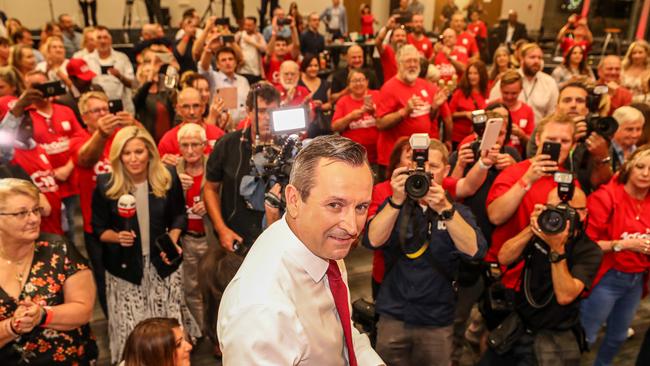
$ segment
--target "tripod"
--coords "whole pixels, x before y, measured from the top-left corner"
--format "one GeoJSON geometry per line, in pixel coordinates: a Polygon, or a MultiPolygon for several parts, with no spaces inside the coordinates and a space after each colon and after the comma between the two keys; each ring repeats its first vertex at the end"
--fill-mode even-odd
{"type": "MultiPolygon", "coordinates": [[[[217,1],[213,0],[209,0],[209,2],[200,20],[200,24],[203,24],[206,18],[208,18],[211,16],[215,15],[215,13],[213,10],[213,4],[217,1]]],[[[222,0],[221,17],[225,17],[225,10],[226,0],[222,0]]]]}

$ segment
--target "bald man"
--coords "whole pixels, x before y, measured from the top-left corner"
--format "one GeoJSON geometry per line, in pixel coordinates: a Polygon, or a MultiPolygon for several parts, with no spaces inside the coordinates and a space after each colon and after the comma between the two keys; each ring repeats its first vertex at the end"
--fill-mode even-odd
{"type": "Polygon", "coordinates": [[[303,103],[305,99],[310,93],[308,89],[301,85],[297,85],[300,78],[300,72],[299,65],[294,61],[289,60],[283,62],[280,67],[279,83],[273,84],[280,93],[282,106],[297,106],[303,103]]]}
{"type": "Polygon", "coordinates": [[[356,44],[351,46],[347,49],[346,56],[347,66],[339,69],[334,72],[332,76],[330,101],[333,103],[337,101],[341,96],[348,94],[347,81],[349,71],[353,69],[362,69],[369,81],[369,89],[378,90],[381,86],[374,71],[364,67],[364,51],[362,47],[356,44]]]}
{"type": "Polygon", "coordinates": [[[181,117],[182,122],[164,134],[159,143],[158,147],[163,163],[171,166],[175,166],[180,155],[180,151],[177,134],[180,128],[187,123],[195,123],[203,127],[206,133],[207,141],[205,148],[205,153],[208,154],[212,151],[213,146],[218,139],[224,135],[224,131],[214,125],[209,125],[204,122],[203,117],[203,113],[206,106],[201,100],[199,90],[189,87],[182,90],[178,95],[176,107],[176,114],[181,117]]]}
{"type": "Polygon", "coordinates": [[[614,111],[620,107],[631,104],[632,100],[632,93],[624,87],[620,85],[620,80],[621,68],[622,66],[620,57],[615,55],[606,55],[600,62],[598,66],[598,84],[608,85],[608,92],[611,99],[610,106],[609,115],[612,115],[614,111]]]}

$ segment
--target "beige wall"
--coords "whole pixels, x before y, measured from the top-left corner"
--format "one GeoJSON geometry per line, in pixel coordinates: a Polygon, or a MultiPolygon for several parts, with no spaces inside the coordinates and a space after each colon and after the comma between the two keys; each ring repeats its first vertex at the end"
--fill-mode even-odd
{"type": "Polygon", "coordinates": [[[507,18],[508,11],[512,9],[518,12],[518,21],[526,24],[528,31],[535,30],[539,30],[542,24],[543,13],[544,13],[545,0],[503,0],[501,18],[507,18]]]}
{"type": "MultiPolygon", "coordinates": [[[[0,7],[9,17],[18,17],[28,28],[39,28],[46,22],[50,20],[49,0],[0,0],[0,7]]],[[[121,27],[126,0],[96,0],[98,4],[98,22],[111,28],[117,28],[121,27]]],[[[162,6],[170,8],[173,23],[177,25],[183,11],[190,7],[196,8],[202,14],[208,4],[208,0],[162,0],[162,6]]],[[[83,24],[83,18],[77,0],[52,0],[55,17],[62,13],[68,13],[72,15],[78,24],[83,24]]],[[[301,14],[306,15],[313,11],[321,12],[331,2],[327,0],[297,0],[301,14]]],[[[373,13],[380,23],[380,26],[384,24],[389,15],[388,0],[373,0],[372,9],[373,13]]],[[[147,22],[146,9],[143,0],[136,0],[133,9],[134,27],[139,28],[139,26],[147,22]]],[[[252,15],[257,16],[257,9],[260,5],[261,0],[244,0],[244,7],[245,15],[252,15]]],[[[425,24],[431,24],[433,16],[433,8],[434,0],[420,0],[426,5],[425,24]]],[[[221,0],[216,0],[214,9],[221,15],[221,0]]],[[[280,5],[287,10],[292,0],[281,0],[280,5]]],[[[226,16],[230,16],[230,0],[226,0],[226,16]]]]}

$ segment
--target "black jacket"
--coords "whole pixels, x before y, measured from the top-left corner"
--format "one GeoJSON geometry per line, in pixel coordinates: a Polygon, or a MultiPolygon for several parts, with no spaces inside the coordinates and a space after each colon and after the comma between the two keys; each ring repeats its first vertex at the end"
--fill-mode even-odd
{"type": "MultiPolygon", "coordinates": [[[[518,22],[514,26],[514,31],[511,42],[515,42],[520,39],[526,39],[528,38],[526,26],[525,24],[518,22]]],[[[495,30],[498,38],[499,44],[505,43],[507,35],[508,20],[501,20],[495,30]]]]}
{"type": "MultiPolygon", "coordinates": [[[[160,257],[160,250],[154,245],[155,239],[172,229],[180,229],[185,230],[187,223],[185,204],[181,183],[175,171],[168,168],[172,176],[172,186],[163,199],[155,196],[149,186],[150,258],[159,275],[164,278],[170,275],[178,269],[180,261],[174,265],[170,266],[163,263],[160,257]]],[[[135,284],[140,285],[143,273],[142,249],[138,233],[139,229],[137,215],[129,219],[129,227],[136,232],[135,244],[130,247],[123,247],[118,244],[103,242],[103,259],[106,270],[113,275],[135,284]]],[[[117,200],[109,199],[106,195],[111,174],[102,174],[97,177],[97,184],[93,194],[92,207],[92,225],[94,234],[98,239],[105,230],[112,230],[118,232],[125,229],[125,219],[119,216],[117,208],[117,200]]]]}

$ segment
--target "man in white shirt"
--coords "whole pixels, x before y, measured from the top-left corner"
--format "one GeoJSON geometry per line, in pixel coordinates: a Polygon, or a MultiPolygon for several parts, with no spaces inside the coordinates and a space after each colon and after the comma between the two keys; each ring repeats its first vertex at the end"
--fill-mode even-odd
{"type": "MultiPolygon", "coordinates": [[[[551,76],[541,71],[543,59],[543,53],[540,47],[535,43],[530,43],[522,47],[521,51],[522,63],[521,67],[518,71],[523,77],[523,88],[521,93],[518,98],[532,107],[534,112],[536,121],[540,121],[545,117],[553,113],[558,99],[559,93],[557,84],[551,76]]],[[[489,100],[501,99],[500,81],[495,84],[490,93],[489,100]]]]}
{"type": "Polygon", "coordinates": [[[250,87],[246,78],[234,72],[237,66],[237,56],[235,50],[228,46],[223,46],[214,51],[209,47],[205,47],[198,65],[198,70],[199,74],[203,75],[208,79],[212,97],[219,89],[230,88],[236,88],[237,97],[236,106],[229,105],[226,99],[226,106],[231,117],[231,121],[236,124],[241,120],[246,117],[246,100],[250,87]],[[216,59],[216,64],[219,71],[215,71],[211,65],[212,57],[213,53],[216,59]]]}
{"type": "Polygon", "coordinates": [[[244,19],[243,30],[235,33],[235,41],[241,48],[243,59],[238,71],[243,76],[252,84],[261,80],[264,78],[262,64],[262,55],[266,50],[267,44],[261,33],[257,32],[256,18],[249,16],[244,19]]]}
{"type": "Polygon", "coordinates": [[[286,201],[286,215],[263,232],[246,256],[243,264],[224,292],[219,309],[217,330],[225,365],[244,365],[263,364],[286,365],[379,365],[384,363],[370,346],[368,339],[351,326],[349,296],[344,258],[363,229],[371,198],[372,176],[365,150],[358,144],[346,138],[330,135],[316,138],[297,155],[285,193],[286,201]]]}
{"type": "Polygon", "coordinates": [[[112,37],[106,27],[100,26],[96,26],[96,32],[97,48],[91,53],[84,58],[88,65],[91,71],[97,75],[93,81],[93,83],[100,85],[110,100],[121,100],[125,111],[133,114],[135,111],[132,99],[132,88],[135,83],[135,77],[133,67],[127,55],[112,48],[112,37]]]}

